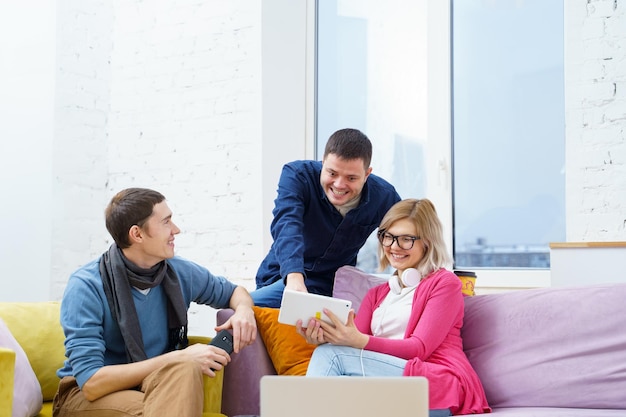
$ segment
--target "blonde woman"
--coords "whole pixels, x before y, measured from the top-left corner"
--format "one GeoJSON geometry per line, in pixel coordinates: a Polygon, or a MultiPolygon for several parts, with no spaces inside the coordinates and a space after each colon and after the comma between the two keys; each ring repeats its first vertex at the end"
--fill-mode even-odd
{"type": "Polygon", "coordinates": [[[378,233],[381,270],[390,265],[395,271],[387,283],[373,288],[365,295],[357,316],[352,311],[345,326],[331,312],[327,312],[333,324],[311,318],[305,329],[299,322],[296,329],[309,343],[318,344],[308,367],[307,376],[425,376],[429,381],[429,397],[430,417],[490,412],[481,382],[464,353],[460,334],[464,313],[464,305],[460,279],[445,266],[452,264],[443,239],[442,226],[433,204],[427,199],[405,199],[392,206],[380,222],[378,233]]]}

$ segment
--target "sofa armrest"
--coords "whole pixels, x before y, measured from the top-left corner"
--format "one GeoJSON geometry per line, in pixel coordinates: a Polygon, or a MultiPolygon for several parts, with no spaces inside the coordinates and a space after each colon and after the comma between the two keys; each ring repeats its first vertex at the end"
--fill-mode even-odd
{"type": "MultiPolygon", "coordinates": [[[[265,375],[275,375],[276,372],[258,330],[256,338],[254,343],[246,347],[237,354],[233,354],[231,362],[224,369],[224,386],[222,394],[222,412],[228,416],[247,415],[260,415],[260,378],[265,375]]],[[[216,323],[220,325],[227,321],[234,313],[231,308],[217,311],[216,323]]]]}
{"type": "Polygon", "coordinates": [[[16,352],[8,348],[0,347],[0,416],[8,416],[12,415],[15,367],[16,352]]]}
{"type": "MultiPolygon", "coordinates": [[[[222,396],[224,372],[222,371],[217,372],[215,377],[204,376],[204,399],[203,416],[207,416],[220,415],[222,406],[222,396]]],[[[189,336],[189,345],[199,343],[206,344],[211,341],[211,337],[199,336],[189,336]]]]}

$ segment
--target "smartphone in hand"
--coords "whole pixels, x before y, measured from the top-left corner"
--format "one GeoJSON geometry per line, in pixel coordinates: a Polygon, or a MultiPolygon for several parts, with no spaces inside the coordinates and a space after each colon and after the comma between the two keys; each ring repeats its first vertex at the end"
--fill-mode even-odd
{"type": "Polygon", "coordinates": [[[228,330],[224,329],[217,333],[215,337],[211,341],[209,344],[223,349],[230,355],[233,351],[233,336],[228,330]]]}

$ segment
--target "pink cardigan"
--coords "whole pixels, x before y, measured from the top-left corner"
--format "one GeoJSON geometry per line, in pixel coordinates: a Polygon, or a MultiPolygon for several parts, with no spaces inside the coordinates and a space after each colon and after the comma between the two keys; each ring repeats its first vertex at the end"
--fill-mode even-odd
{"type": "Polygon", "coordinates": [[[407,376],[425,376],[429,382],[429,409],[442,409],[449,408],[453,414],[469,414],[491,412],[481,382],[465,355],[460,334],[464,313],[464,302],[461,290],[461,282],[454,273],[442,268],[425,277],[415,291],[412,310],[404,338],[399,340],[375,337],[371,334],[371,323],[373,311],[378,308],[391,289],[386,283],[370,289],[364,298],[355,320],[356,327],[363,333],[371,335],[365,349],[388,354],[409,360],[403,374],[407,376]]]}

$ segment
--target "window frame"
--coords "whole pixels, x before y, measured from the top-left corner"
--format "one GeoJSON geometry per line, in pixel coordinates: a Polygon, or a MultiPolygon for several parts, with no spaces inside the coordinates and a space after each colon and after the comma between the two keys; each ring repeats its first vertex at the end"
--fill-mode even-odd
{"type": "MultiPolygon", "coordinates": [[[[265,0],[262,7],[262,78],[263,168],[264,222],[268,231],[279,168],[286,160],[315,158],[316,50],[317,0],[265,0]],[[274,71],[279,68],[290,70],[291,88],[285,88],[285,79],[274,71]]],[[[429,186],[429,198],[435,203],[444,226],[447,247],[452,250],[453,228],[452,135],[451,20],[451,1],[427,0],[428,20],[428,136],[440,138],[440,145],[428,159],[431,164],[427,169],[439,171],[437,184],[429,186]]],[[[492,269],[472,268],[478,276],[477,285],[478,293],[550,286],[550,269],[492,269]]],[[[267,250],[272,242],[270,237],[263,240],[267,250]]]]}

